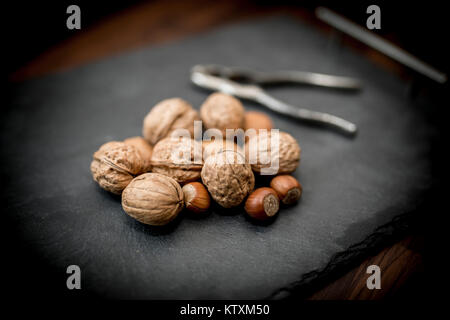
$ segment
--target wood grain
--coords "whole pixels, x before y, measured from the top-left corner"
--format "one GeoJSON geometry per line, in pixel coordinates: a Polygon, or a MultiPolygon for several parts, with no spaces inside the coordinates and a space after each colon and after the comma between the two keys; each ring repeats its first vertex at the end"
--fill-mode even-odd
{"type": "Polygon", "coordinates": [[[103,20],[92,26],[75,33],[73,37],[51,48],[25,66],[16,71],[8,78],[12,81],[18,81],[46,74],[67,70],[79,65],[147,45],[153,45],[162,44],[218,26],[251,16],[255,16],[268,9],[262,9],[250,10],[245,2],[239,3],[235,1],[210,1],[204,0],[194,1],[158,1],[145,3],[132,7],[103,20]]]}
{"type": "MultiPolygon", "coordinates": [[[[304,21],[315,24],[318,29],[324,32],[331,32],[331,28],[315,20],[310,12],[294,7],[286,6],[260,6],[251,2],[233,0],[227,1],[187,0],[189,1],[158,1],[140,4],[109,17],[86,29],[76,33],[73,37],[51,48],[9,76],[9,81],[20,81],[46,74],[63,71],[96,60],[147,45],[158,45],[196,34],[229,23],[251,17],[269,14],[286,13],[304,21]]],[[[386,248],[376,255],[366,260],[359,266],[311,296],[309,300],[371,300],[392,297],[415,275],[424,271],[423,254],[423,236],[414,235],[386,248]],[[366,288],[367,266],[377,264],[382,270],[382,290],[370,290],[366,288]]],[[[403,76],[403,69],[382,55],[373,50],[344,37],[343,41],[380,65],[403,76]]]]}
{"type": "Polygon", "coordinates": [[[409,236],[395,244],[386,248],[375,256],[367,259],[359,266],[311,296],[309,300],[337,300],[341,299],[352,300],[378,300],[395,296],[408,280],[417,274],[424,271],[423,253],[424,245],[424,237],[416,235],[414,236],[409,236]],[[367,279],[370,275],[366,273],[367,269],[371,265],[376,265],[380,267],[381,271],[381,289],[368,289],[366,283],[367,279]]]}

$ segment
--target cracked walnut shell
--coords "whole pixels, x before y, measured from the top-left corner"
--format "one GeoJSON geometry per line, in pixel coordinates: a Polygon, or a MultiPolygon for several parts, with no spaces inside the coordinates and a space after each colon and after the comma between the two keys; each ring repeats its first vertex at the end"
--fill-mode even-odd
{"type": "Polygon", "coordinates": [[[122,193],[122,206],[124,211],[133,218],[145,224],[157,226],[164,225],[175,219],[178,214],[184,207],[183,192],[179,184],[172,178],[156,173],[146,173],[134,178],[122,193]]]}
{"type": "Polygon", "coordinates": [[[115,194],[121,194],[122,190],[128,185],[135,176],[145,171],[144,162],[140,153],[134,146],[128,145],[122,142],[112,141],[101,146],[93,155],[93,160],[91,163],[91,172],[95,181],[104,189],[115,194]]]}
{"type": "Polygon", "coordinates": [[[217,92],[210,95],[201,106],[200,111],[200,115],[204,125],[208,129],[216,129],[220,130],[224,138],[226,137],[226,129],[238,129],[243,128],[245,112],[243,105],[239,100],[227,94],[217,92]]]}
{"type": "Polygon", "coordinates": [[[277,151],[271,144],[271,138],[273,133],[253,135],[245,145],[246,156],[254,171],[260,173],[273,175],[283,173],[290,173],[296,170],[300,162],[301,149],[298,143],[289,133],[279,131],[279,147],[277,151]]]}
{"type": "Polygon", "coordinates": [[[224,150],[208,157],[205,161],[201,174],[202,180],[204,184],[207,188],[212,198],[223,207],[228,208],[235,207],[242,203],[249,193],[253,190],[255,182],[254,175],[249,164],[245,164],[245,159],[243,155],[230,150],[224,150]]]}
{"type": "Polygon", "coordinates": [[[168,137],[158,142],[153,149],[152,160],[152,171],[158,173],[168,176],[183,184],[197,180],[200,178],[200,173],[203,164],[202,157],[202,147],[200,142],[186,137],[168,137]]]}
{"type": "Polygon", "coordinates": [[[172,98],[170,99],[165,99],[154,106],[144,119],[143,126],[143,136],[151,145],[155,145],[157,142],[170,135],[179,129],[187,129],[192,137],[194,134],[194,121],[200,119],[197,111],[193,109],[189,103],[180,98],[172,98]]]}

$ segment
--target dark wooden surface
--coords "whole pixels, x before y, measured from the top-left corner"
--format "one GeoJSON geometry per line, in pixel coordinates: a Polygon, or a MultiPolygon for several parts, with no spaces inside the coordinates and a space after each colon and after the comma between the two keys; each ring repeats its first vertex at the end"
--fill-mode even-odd
{"type": "MultiPolygon", "coordinates": [[[[233,1],[191,1],[156,1],[139,4],[104,19],[95,24],[74,33],[71,38],[51,48],[9,76],[10,81],[16,82],[46,74],[67,70],[80,65],[142,46],[166,43],[216,27],[251,17],[279,13],[286,13],[313,24],[324,32],[332,32],[331,28],[315,20],[310,11],[287,6],[259,6],[253,3],[233,1]]],[[[376,255],[368,258],[358,266],[310,296],[310,300],[358,300],[391,298],[404,294],[405,289],[414,291],[416,278],[424,272],[423,252],[424,248],[424,237],[420,234],[408,235],[402,240],[384,249],[376,255]],[[373,264],[379,265],[382,273],[381,282],[382,290],[370,290],[366,288],[367,267],[373,264]]],[[[345,37],[342,45],[349,45],[380,65],[407,78],[407,74],[403,68],[377,52],[345,37]]]]}

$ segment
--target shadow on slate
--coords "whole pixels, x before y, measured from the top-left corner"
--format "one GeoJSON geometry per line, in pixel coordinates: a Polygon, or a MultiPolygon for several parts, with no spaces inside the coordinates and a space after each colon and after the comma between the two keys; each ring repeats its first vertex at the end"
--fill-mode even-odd
{"type": "MultiPolygon", "coordinates": [[[[49,295],[73,295],[65,287],[67,265],[79,265],[82,272],[82,291],[76,294],[116,298],[183,299],[209,298],[230,299],[277,298],[281,288],[310,284],[330,262],[347,263],[372,247],[383,234],[376,229],[387,224],[391,231],[393,218],[416,211],[432,185],[431,140],[436,132],[422,112],[430,103],[411,101],[407,95],[407,85],[395,76],[381,69],[347,48],[340,47],[312,27],[284,17],[274,17],[232,25],[168,45],[149,48],[110,58],[66,72],[22,83],[10,88],[1,129],[1,164],[3,187],[3,204],[7,219],[3,227],[10,240],[6,244],[15,255],[6,264],[10,281],[18,292],[34,281],[25,275],[28,269],[39,270],[37,283],[44,284],[49,295]],[[206,97],[205,91],[195,88],[189,81],[189,68],[199,62],[250,67],[262,70],[299,69],[361,78],[365,88],[357,94],[333,90],[312,90],[308,87],[290,86],[269,89],[275,96],[292,104],[335,114],[359,125],[357,138],[350,139],[334,132],[305,125],[269,112],[276,127],[292,134],[302,146],[302,162],[294,175],[303,183],[304,193],[300,204],[281,210],[277,219],[266,225],[252,224],[240,208],[230,214],[213,212],[202,219],[193,219],[184,213],[173,225],[160,230],[143,225],[128,217],[122,210],[119,197],[110,196],[93,182],[89,168],[93,152],[103,143],[140,134],[143,118],[153,105],[162,99],[178,96],[189,100],[197,109],[206,97]],[[334,259],[355,244],[360,244],[357,253],[340,260],[334,259]]],[[[263,110],[261,106],[245,101],[248,110],[263,110]]]]}

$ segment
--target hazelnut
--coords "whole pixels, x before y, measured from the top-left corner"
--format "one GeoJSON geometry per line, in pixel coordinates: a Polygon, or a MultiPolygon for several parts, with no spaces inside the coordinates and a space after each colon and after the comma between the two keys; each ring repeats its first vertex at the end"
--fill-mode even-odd
{"type": "Polygon", "coordinates": [[[208,210],[210,206],[210,197],[204,185],[199,182],[193,182],[185,185],[182,188],[184,195],[184,199],[185,205],[187,209],[196,213],[202,213],[208,210]]]}
{"type": "Polygon", "coordinates": [[[124,211],[133,218],[145,224],[157,226],[166,224],[173,220],[183,208],[184,204],[182,190],[179,184],[172,178],[156,173],[145,173],[133,179],[125,189],[122,194],[122,206],[124,211]]]}
{"type": "Polygon", "coordinates": [[[271,188],[265,187],[256,189],[253,193],[252,192],[245,203],[244,207],[249,216],[256,219],[260,220],[264,220],[269,218],[273,216],[278,212],[279,208],[279,200],[276,192],[271,188]]]}
{"type": "Polygon", "coordinates": [[[134,146],[128,145],[122,142],[114,141],[103,144],[93,155],[93,160],[91,163],[91,172],[95,181],[104,189],[115,194],[121,194],[122,190],[128,185],[135,176],[144,172],[145,166],[141,154],[134,146]]]}
{"type": "Polygon", "coordinates": [[[138,136],[135,137],[128,138],[123,141],[123,142],[128,145],[132,145],[132,146],[136,147],[141,154],[144,162],[144,171],[147,172],[151,171],[151,159],[153,147],[143,138],[138,136]]]}
{"type": "Polygon", "coordinates": [[[230,150],[224,150],[206,158],[201,174],[201,177],[204,184],[207,188],[212,198],[221,206],[227,208],[238,206],[253,189],[255,181],[254,175],[249,164],[245,163],[245,159],[243,155],[230,150]]]}
{"type": "Polygon", "coordinates": [[[273,175],[283,173],[291,173],[298,167],[300,160],[301,149],[298,143],[289,133],[279,131],[279,139],[278,150],[272,150],[271,142],[273,133],[269,131],[266,135],[261,133],[251,137],[247,143],[245,144],[246,156],[254,171],[259,173],[263,170],[267,170],[264,173],[273,175]]]}
{"type": "Polygon", "coordinates": [[[269,116],[264,113],[255,111],[250,111],[245,113],[245,124],[244,129],[246,130],[251,129],[255,129],[258,133],[259,129],[265,129],[269,132],[273,127],[272,122],[269,116]]]}
{"type": "Polygon", "coordinates": [[[200,115],[204,125],[208,129],[219,129],[224,137],[226,137],[226,129],[239,129],[244,127],[244,108],[241,102],[237,99],[227,94],[217,92],[210,95],[201,106],[200,111],[200,115]]]}
{"type": "Polygon", "coordinates": [[[182,99],[178,98],[170,98],[162,101],[155,105],[145,118],[143,125],[143,136],[151,145],[155,145],[160,140],[174,133],[178,129],[187,129],[193,137],[194,131],[194,120],[199,120],[198,112],[192,108],[190,104],[182,99]]]}
{"type": "Polygon", "coordinates": [[[184,137],[168,137],[158,142],[153,149],[152,158],[152,172],[160,173],[168,176],[183,184],[194,181],[199,179],[203,163],[202,162],[202,147],[199,141],[184,137]]]}
{"type": "Polygon", "coordinates": [[[302,194],[302,187],[300,183],[293,177],[289,175],[281,175],[274,177],[270,183],[270,187],[274,189],[277,193],[277,194],[281,201],[285,204],[292,204],[299,200],[302,194]]]}

